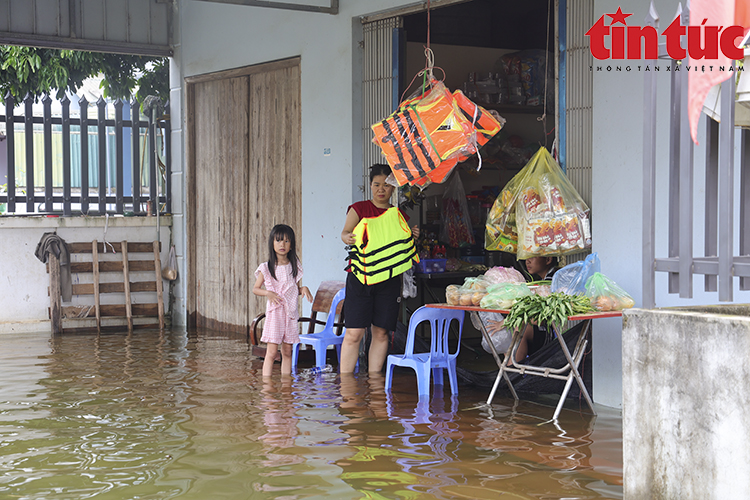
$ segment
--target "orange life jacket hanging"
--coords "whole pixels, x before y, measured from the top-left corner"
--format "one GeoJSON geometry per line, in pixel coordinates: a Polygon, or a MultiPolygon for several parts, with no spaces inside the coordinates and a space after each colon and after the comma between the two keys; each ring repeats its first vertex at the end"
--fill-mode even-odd
{"type": "Polygon", "coordinates": [[[466,160],[498,133],[505,123],[505,119],[498,120],[484,108],[474,103],[459,90],[451,94],[443,83],[433,79],[429,90],[422,95],[403,102],[393,114],[371,127],[376,137],[372,141],[380,146],[400,186],[405,184],[423,186],[431,182],[442,183],[458,163],[466,160]]]}
{"type": "Polygon", "coordinates": [[[458,156],[464,151],[471,150],[473,128],[470,122],[456,104],[451,93],[446,89],[443,83],[433,80],[431,89],[420,97],[406,101],[389,117],[371,127],[375,135],[373,142],[381,147],[399,185],[408,184],[412,185],[424,178],[444,161],[458,156]]]}
{"type": "MultiPolygon", "coordinates": [[[[429,181],[436,183],[443,183],[452,170],[457,164],[466,160],[501,130],[505,123],[505,119],[501,117],[497,119],[484,108],[476,104],[464,95],[460,90],[455,90],[453,94],[454,99],[459,108],[467,119],[471,122],[475,132],[471,146],[463,153],[443,161],[438,167],[427,174],[429,181]]],[[[418,185],[423,185],[427,183],[428,179],[423,179],[421,183],[418,181],[414,183],[418,185]]]]}

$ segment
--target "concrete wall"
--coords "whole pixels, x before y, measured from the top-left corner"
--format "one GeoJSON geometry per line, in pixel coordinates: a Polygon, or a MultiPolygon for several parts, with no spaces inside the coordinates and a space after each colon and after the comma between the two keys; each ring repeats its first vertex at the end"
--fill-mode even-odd
{"type": "MultiPolygon", "coordinates": [[[[50,305],[48,293],[49,279],[45,265],[35,257],[34,253],[38,243],[44,233],[54,231],[67,242],[89,242],[93,240],[116,242],[125,240],[135,242],[155,241],[157,232],[155,217],[109,217],[108,223],[104,217],[9,217],[0,217],[0,264],[0,334],[9,333],[15,334],[51,330],[48,309],[50,305]]],[[[159,231],[162,250],[160,258],[165,263],[171,243],[171,217],[160,217],[159,231]]],[[[164,294],[165,308],[169,307],[170,282],[164,281],[164,294]]]]}
{"type": "MultiPolygon", "coordinates": [[[[359,16],[413,3],[401,0],[357,0],[341,2],[339,15],[334,15],[186,0],[178,2],[175,60],[173,64],[172,103],[181,102],[180,123],[184,127],[184,97],[180,83],[182,78],[297,56],[301,56],[302,172],[302,228],[295,228],[304,250],[301,258],[305,266],[305,284],[314,290],[325,280],[345,278],[343,265],[346,254],[340,235],[348,205],[361,199],[361,166],[354,152],[358,150],[362,124],[353,117],[361,113],[359,100],[356,96],[360,82],[362,50],[358,44],[362,37],[359,16]]],[[[184,220],[175,198],[175,235],[181,259],[184,252],[184,220]]],[[[182,288],[176,291],[176,322],[185,324],[184,298],[188,293],[182,288]]],[[[175,153],[184,158],[185,138],[173,115],[173,145],[182,144],[182,151],[175,153]]],[[[184,179],[175,161],[174,190],[184,192],[184,179]]],[[[309,313],[309,303],[303,302],[303,314],[309,313]]]]}
{"type": "MultiPolygon", "coordinates": [[[[592,224],[593,250],[597,251],[602,261],[602,271],[633,295],[637,306],[642,304],[642,227],[643,101],[644,73],[638,61],[620,61],[619,65],[611,61],[594,62],[593,79],[594,91],[592,152],[593,166],[592,193],[592,224]]],[[[601,320],[594,325],[593,353],[594,400],[602,404],[618,406],[622,396],[620,361],[621,326],[618,320],[601,320]]],[[[669,115],[669,73],[663,71],[669,61],[661,60],[659,64],[663,70],[656,75],[659,99],[657,111],[657,210],[656,257],[667,257],[667,231],[669,115]]],[[[695,147],[694,255],[703,255],[703,189],[705,176],[702,132],[706,116],[702,116],[698,129],[700,146],[695,147]]],[[[656,306],[661,307],[718,303],[718,294],[703,292],[703,276],[694,275],[694,298],[685,300],[667,293],[667,273],[657,273],[656,290],[656,306]]],[[[634,13],[627,19],[628,25],[641,25],[648,12],[650,0],[635,0],[626,4],[618,0],[594,0],[594,20],[607,13],[614,13],[622,5],[624,13],[634,13]]],[[[673,20],[678,7],[678,0],[654,2],[660,18],[660,32],[673,20]]],[[[734,301],[750,302],[750,292],[740,292],[736,279],[734,301]]],[[[739,163],[734,177],[739,178],[739,163]]],[[[568,81],[569,90],[576,82],[568,81]]]]}
{"type": "Polygon", "coordinates": [[[750,376],[750,306],[730,305],[698,308],[650,310],[635,309],[625,312],[623,334],[623,437],[624,497],[631,500],[648,499],[710,499],[747,498],[750,487],[750,421],[746,418],[750,405],[750,396],[744,388],[750,376]]]}

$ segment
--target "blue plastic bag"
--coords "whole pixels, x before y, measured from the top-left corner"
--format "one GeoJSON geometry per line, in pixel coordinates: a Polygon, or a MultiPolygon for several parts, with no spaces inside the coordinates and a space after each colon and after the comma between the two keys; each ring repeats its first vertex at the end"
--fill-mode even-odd
{"type": "Polygon", "coordinates": [[[561,292],[570,295],[583,295],[587,292],[585,286],[587,279],[597,272],[601,272],[601,264],[596,251],[585,258],[585,260],[576,262],[568,265],[562,268],[553,275],[551,287],[551,292],[561,292]]]}

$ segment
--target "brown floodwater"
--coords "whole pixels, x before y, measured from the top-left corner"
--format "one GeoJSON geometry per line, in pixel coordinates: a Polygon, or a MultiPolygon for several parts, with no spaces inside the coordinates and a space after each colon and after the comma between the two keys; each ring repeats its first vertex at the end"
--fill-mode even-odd
{"type": "Polygon", "coordinates": [[[484,405],[488,390],[461,384],[458,396],[451,396],[449,387],[419,402],[413,372],[396,371],[393,391],[384,391],[384,378],[360,374],[342,377],[335,373],[264,380],[260,375],[262,360],[252,355],[245,338],[174,330],[165,332],[145,331],[117,334],[52,336],[48,333],[0,336],[0,498],[17,499],[317,499],[622,499],[622,432],[620,411],[597,406],[598,416],[590,415],[573,400],[555,423],[548,420],[554,411],[554,399],[520,402],[498,396],[490,407],[484,405]]]}

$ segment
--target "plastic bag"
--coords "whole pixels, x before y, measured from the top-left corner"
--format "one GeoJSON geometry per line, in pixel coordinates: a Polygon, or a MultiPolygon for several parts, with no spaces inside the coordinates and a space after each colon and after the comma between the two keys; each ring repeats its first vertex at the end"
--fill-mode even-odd
{"type": "Polygon", "coordinates": [[[492,309],[509,310],[515,301],[524,296],[532,294],[531,289],[524,283],[500,283],[491,285],[487,289],[487,293],[480,302],[480,307],[487,309],[492,309]]]}
{"type": "MultiPolygon", "coordinates": [[[[485,249],[492,251],[503,251],[511,253],[517,253],[518,238],[515,212],[506,214],[505,207],[506,202],[503,196],[504,190],[496,199],[488,215],[485,227],[485,249]]],[[[508,202],[510,201],[509,196],[506,196],[508,202]]]]}
{"type": "Polygon", "coordinates": [[[446,287],[446,302],[450,305],[479,306],[481,300],[487,293],[486,289],[488,284],[482,275],[478,277],[468,277],[464,279],[464,284],[460,286],[456,285],[450,285],[446,287]]]}
{"type": "Polygon", "coordinates": [[[595,273],[601,271],[601,265],[598,257],[598,253],[594,252],[586,257],[585,260],[572,263],[560,269],[553,275],[551,289],[552,292],[561,292],[570,295],[584,295],[586,291],[585,285],[588,279],[595,273]]]}
{"type": "Polygon", "coordinates": [[[595,272],[585,283],[586,295],[591,299],[591,303],[594,308],[600,311],[618,311],[624,309],[633,307],[635,304],[633,298],[623,289],[612,280],[600,272],[595,272]]]}
{"type": "Polygon", "coordinates": [[[489,269],[484,275],[486,280],[491,283],[505,283],[509,282],[518,283],[524,283],[525,281],[524,276],[516,269],[508,267],[497,266],[489,269]]]}
{"type": "Polygon", "coordinates": [[[413,298],[417,296],[417,292],[416,279],[414,275],[414,266],[402,274],[402,298],[413,298]]]}
{"type": "Polygon", "coordinates": [[[162,270],[162,277],[167,280],[172,281],[177,279],[178,272],[177,269],[177,265],[175,247],[176,246],[172,245],[169,252],[166,266],[162,270]]]}
{"type": "Polygon", "coordinates": [[[522,170],[507,184],[496,200],[498,207],[495,214],[496,220],[494,227],[501,228],[511,225],[511,214],[515,214],[515,224],[518,236],[517,249],[517,258],[522,260],[535,256],[551,256],[579,252],[591,246],[590,226],[588,217],[589,209],[546,148],[541,147],[522,170]]]}
{"type": "MultiPolygon", "coordinates": [[[[481,321],[486,330],[497,353],[505,353],[510,346],[512,339],[512,333],[502,326],[505,317],[500,313],[485,312],[483,311],[478,313],[479,319],[477,320],[475,315],[471,314],[471,319],[474,326],[479,330],[481,330],[482,325],[478,324],[481,321]]],[[[491,353],[492,351],[487,340],[483,334],[482,339],[482,346],[486,352],[491,353]]]]}
{"type": "Polygon", "coordinates": [[[440,240],[454,247],[473,245],[474,241],[467,201],[462,183],[458,175],[453,175],[447,186],[442,200],[441,219],[440,240]]]}

